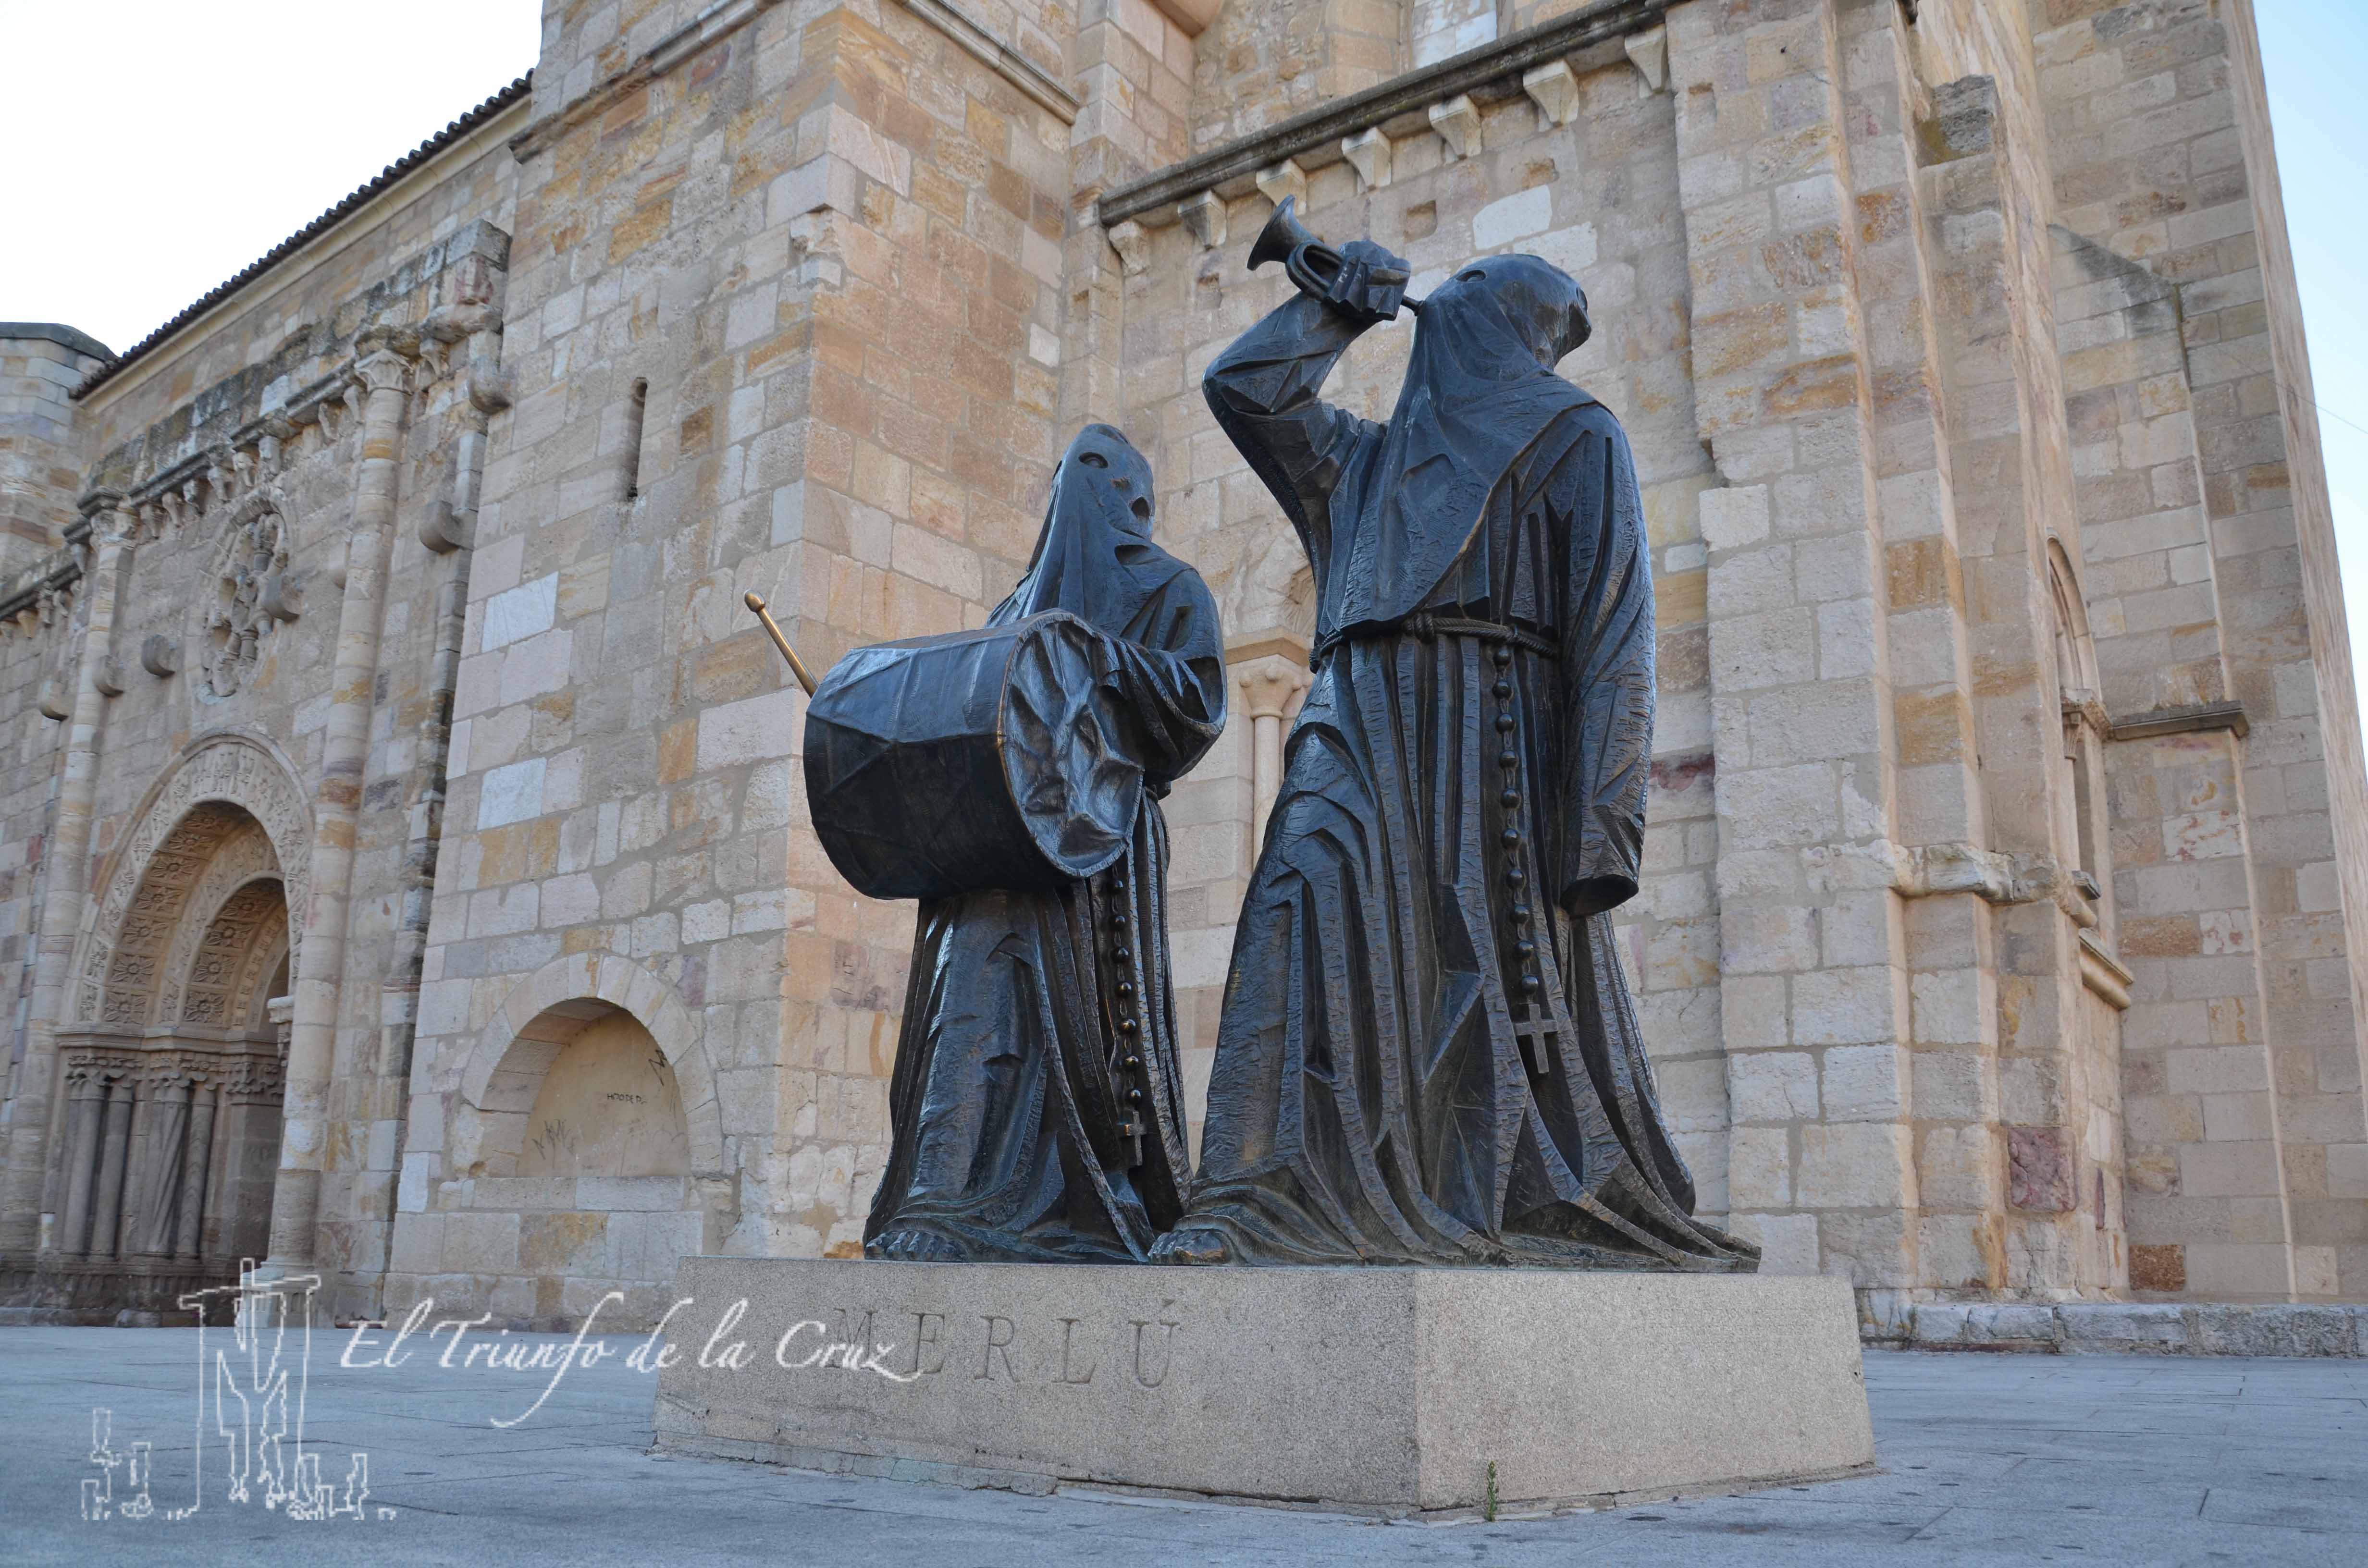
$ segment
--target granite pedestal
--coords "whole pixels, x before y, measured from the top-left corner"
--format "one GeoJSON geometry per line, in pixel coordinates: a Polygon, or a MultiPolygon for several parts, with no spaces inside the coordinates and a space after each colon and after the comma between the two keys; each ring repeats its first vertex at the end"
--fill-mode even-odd
{"type": "Polygon", "coordinates": [[[654,1424],[662,1450],[1041,1492],[1071,1482],[1397,1514],[1483,1508],[1491,1482],[1503,1509],[1702,1491],[1847,1472],[1874,1459],[1850,1290],[1841,1279],[1482,1269],[1057,1267],[696,1257],[682,1266],[654,1424]]]}

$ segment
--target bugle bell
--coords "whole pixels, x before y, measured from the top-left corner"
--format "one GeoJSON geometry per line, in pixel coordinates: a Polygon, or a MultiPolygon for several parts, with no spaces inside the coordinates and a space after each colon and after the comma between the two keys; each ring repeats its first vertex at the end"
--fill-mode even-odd
{"type": "MultiPolygon", "coordinates": [[[[1248,255],[1247,267],[1254,270],[1269,262],[1281,261],[1291,280],[1300,290],[1316,299],[1326,298],[1338,278],[1344,262],[1340,253],[1316,237],[1295,216],[1295,196],[1285,196],[1273,210],[1248,255]]],[[[1411,297],[1402,297],[1401,302],[1409,310],[1419,312],[1423,301],[1411,297]]]]}

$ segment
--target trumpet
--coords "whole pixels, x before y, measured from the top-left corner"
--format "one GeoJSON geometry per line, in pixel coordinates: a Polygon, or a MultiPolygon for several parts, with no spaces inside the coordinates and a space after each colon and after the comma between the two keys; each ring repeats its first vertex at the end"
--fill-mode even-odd
{"type": "MultiPolygon", "coordinates": [[[[1294,196],[1286,196],[1276,207],[1250,251],[1247,265],[1253,270],[1269,262],[1281,261],[1290,278],[1303,292],[1320,300],[1327,298],[1344,263],[1340,253],[1324,243],[1296,219],[1294,196]]],[[[1401,301],[1407,310],[1420,312],[1424,301],[1402,295],[1401,301]]]]}

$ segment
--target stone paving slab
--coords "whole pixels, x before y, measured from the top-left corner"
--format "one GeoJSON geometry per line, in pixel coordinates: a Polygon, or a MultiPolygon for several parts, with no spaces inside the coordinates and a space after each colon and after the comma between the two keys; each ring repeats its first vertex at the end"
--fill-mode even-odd
{"type": "MultiPolygon", "coordinates": [[[[1882,1472],[1859,1479],[1547,1518],[1425,1526],[1072,1490],[1041,1497],[651,1456],[652,1379],[622,1364],[635,1339],[606,1341],[618,1354],[569,1373],[532,1418],[505,1430],[549,1376],[436,1364],[442,1340],[395,1369],[339,1368],[340,1334],[317,1337],[306,1385],[307,1433],[336,1481],[352,1449],[370,1453],[370,1512],[392,1506],[393,1517],[303,1521],[211,1497],[194,1518],[160,1517],[186,1499],[196,1426],[194,1330],[0,1329],[0,1562],[85,1567],[227,1558],[259,1563],[708,1563],[752,1560],[852,1568],[925,1562],[932,1568],[1008,1568],[1012,1564],[2357,1564],[2368,1560],[2368,1362],[2226,1358],[2071,1358],[1870,1351],[1864,1361],[1882,1472]],[[82,1519],[94,1404],[110,1408],[110,1449],[152,1440],[154,1517],[82,1519]]],[[[564,1336],[511,1335],[498,1344],[566,1346],[564,1336]]]]}

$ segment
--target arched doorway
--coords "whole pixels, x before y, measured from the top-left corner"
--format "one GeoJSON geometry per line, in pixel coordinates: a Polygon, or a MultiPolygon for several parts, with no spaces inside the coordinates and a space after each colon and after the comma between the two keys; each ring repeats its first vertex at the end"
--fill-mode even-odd
{"type": "Polygon", "coordinates": [[[266,826],[241,805],[202,800],[175,819],[139,868],[114,927],[96,940],[84,990],[85,1016],[59,1031],[65,1108],[53,1278],[76,1313],[172,1314],[181,1294],[235,1279],[240,1259],[264,1256],[279,1141],[284,1047],[273,1003],[287,996],[292,960],[285,870],[266,826]]]}
{"type": "Polygon", "coordinates": [[[518,1033],[487,1082],[468,1131],[453,1149],[461,1180],[445,1190],[461,1207],[440,1217],[445,1291],[459,1272],[477,1276],[496,1320],[544,1328],[574,1328],[613,1289],[626,1299],[600,1309],[599,1325],[621,1330],[655,1324],[681,1256],[709,1249],[711,1239],[692,1165],[690,1129],[674,1066],[648,1028],[627,1009],[596,997],[578,997],[542,1009],[518,1033]]]}

